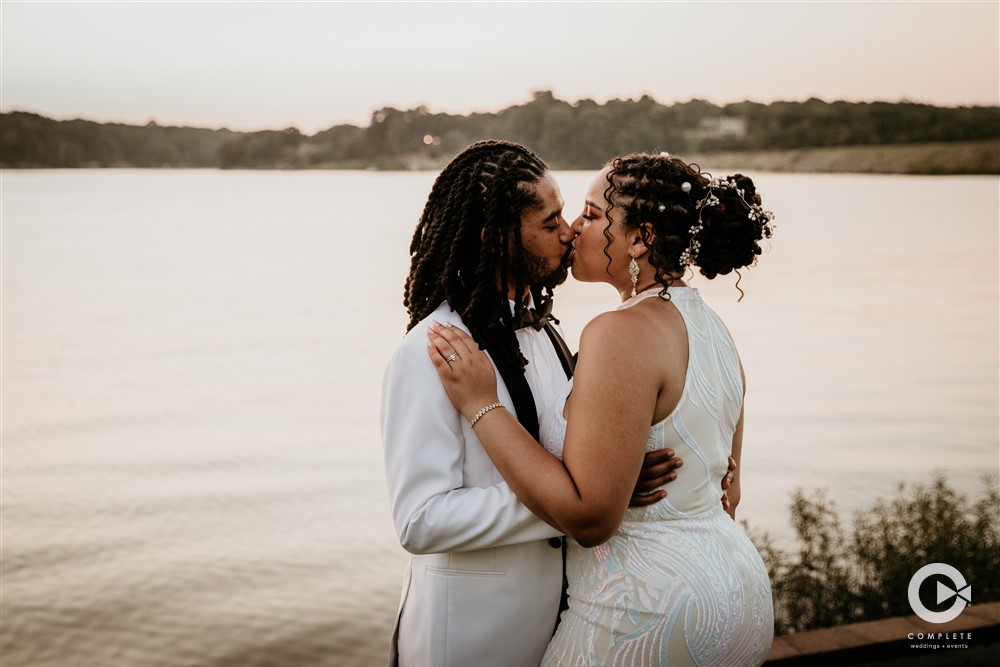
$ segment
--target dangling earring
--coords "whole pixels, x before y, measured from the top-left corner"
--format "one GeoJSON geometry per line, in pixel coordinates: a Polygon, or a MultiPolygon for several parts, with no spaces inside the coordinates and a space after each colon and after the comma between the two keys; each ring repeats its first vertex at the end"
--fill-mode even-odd
{"type": "Polygon", "coordinates": [[[636,289],[637,287],[640,270],[639,266],[634,257],[634,252],[630,251],[631,259],[628,266],[628,270],[632,285],[631,297],[635,297],[637,294],[636,289]]]}

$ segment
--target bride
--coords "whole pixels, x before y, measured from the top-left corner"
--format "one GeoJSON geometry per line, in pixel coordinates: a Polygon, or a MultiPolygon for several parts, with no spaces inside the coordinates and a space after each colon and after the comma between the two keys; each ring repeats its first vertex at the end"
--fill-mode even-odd
{"type": "Polygon", "coordinates": [[[733,341],[719,318],[682,279],[687,266],[696,267],[709,279],[754,264],[761,251],[759,241],[771,235],[771,214],[762,209],[752,181],[741,174],[719,181],[668,155],[634,154],[612,160],[590,184],[582,213],[575,222],[573,275],[577,280],[608,283],[620,293],[622,305],[593,319],[582,332],[576,375],[540,418],[543,449],[498,402],[495,373],[489,359],[464,332],[446,325],[431,328],[428,351],[454,405],[469,419],[495,465],[521,501],[539,517],[571,536],[567,559],[569,605],[544,656],[542,665],[760,665],[768,654],[773,632],[770,584],[760,556],[733,519],[741,493],[738,473],[729,490],[731,516],[721,507],[715,489],[731,455],[739,465],[742,446],[745,379],[733,341]],[[670,447],[686,462],[661,503],[629,510],[627,506],[646,451],[670,447]]]}

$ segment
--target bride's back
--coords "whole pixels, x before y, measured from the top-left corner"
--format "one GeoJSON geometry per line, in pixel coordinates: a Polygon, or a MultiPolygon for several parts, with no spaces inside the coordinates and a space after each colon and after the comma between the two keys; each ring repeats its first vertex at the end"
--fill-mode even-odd
{"type": "Polygon", "coordinates": [[[668,493],[667,498],[648,507],[628,510],[625,521],[659,520],[694,515],[720,507],[721,490],[718,483],[726,473],[734,434],[742,407],[743,386],[738,355],[729,333],[718,317],[702,300],[696,289],[685,287],[673,287],[669,290],[672,304],[680,312],[687,330],[688,356],[683,386],[676,404],[666,417],[651,426],[647,443],[647,451],[671,447],[685,463],[677,472],[677,478],[664,488],[668,493]]]}

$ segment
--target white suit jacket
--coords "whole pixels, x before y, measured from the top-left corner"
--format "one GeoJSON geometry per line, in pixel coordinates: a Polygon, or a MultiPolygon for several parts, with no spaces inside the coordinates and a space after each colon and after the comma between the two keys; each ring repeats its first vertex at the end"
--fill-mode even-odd
{"type": "MultiPolygon", "coordinates": [[[[562,579],[561,534],[533,515],[517,499],[497,471],[463,416],[453,407],[428,356],[426,330],[429,319],[451,323],[467,331],[457,314],[445,304],[408,332],[386,369],[383,382],[381,422],[387,480],[395,527],[402,546],[412,554],[404,576],[402,597],[390,649],[390,664],[405,667],[537,667],[553,631],[557,615],[562,579]]],[[[528,365],[525,373],[539,412],[567,379],[547,334],[528,328],[516,333],[528,365]]],[[[498,373],[498,399],[513,413],[512,400],[498,373]]]]}

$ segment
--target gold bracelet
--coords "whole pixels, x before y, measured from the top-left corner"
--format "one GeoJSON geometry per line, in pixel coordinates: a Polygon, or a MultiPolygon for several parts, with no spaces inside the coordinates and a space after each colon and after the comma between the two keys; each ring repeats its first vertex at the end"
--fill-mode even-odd
{"type": "Polygon", "coordinates": [[[494,409],[503,407],[501,403],[496,402],[486,406],[479,410],[469,422],[470,428],[474,428],[476,424],[485,414],[494,409]]]}

